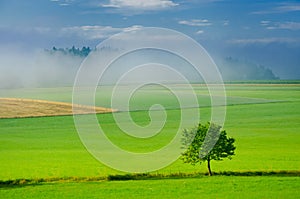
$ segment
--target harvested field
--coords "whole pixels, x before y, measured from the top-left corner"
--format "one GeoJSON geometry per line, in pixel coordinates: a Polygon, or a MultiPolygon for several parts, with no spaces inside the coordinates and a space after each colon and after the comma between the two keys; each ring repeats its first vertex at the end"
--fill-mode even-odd
{"type": "Polygon", "coordinates": [[[75,107],[74,112],[76,114],[80,114],[101,113],[107,113],[115,111],[108,108],[79,105],[75,104],[73,105],[70,103],[58,102],[42,100],[27,99],[17,98],[0,98],[0,118],[13,118],[36,117],[48,116],[69,115],[73,115],[72,105],[75,107]]]}

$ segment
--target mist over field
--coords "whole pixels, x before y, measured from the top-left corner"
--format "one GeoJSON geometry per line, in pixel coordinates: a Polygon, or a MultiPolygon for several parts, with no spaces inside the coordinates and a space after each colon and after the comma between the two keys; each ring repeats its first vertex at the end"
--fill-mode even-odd
{"type": "MultiPolygon", "coordinates": [[[[84,56],[77,56],[73,54],[56,51],[41,49],[27,52],[23,50],[15,48],[8,49],[0,49],[0,88],[4,88],[8,89],[13,88],[36,87],[72,86],[75,80],[76,75],[82,63],[86,57],[84,56]]],[[[167,52],[151,50],[141,50],[138,52],[134,52],[121,57],[110,65],[102,77],[99,83],[106,84],[115,84],[123,74],[136,66],[145,64],[154,63],[162,64],[175,70],[187,78],[191,83],[196,82],[203,82],[203,78],[195,70],[192,65],[181,57],[175,56],[167,52]]],[[[274,74],[272,70],[262,65],[246,60],[230,57],[218,59],[216,63],[224,81],[245,80],[268,80],[280,78],[274,74]]],[[[166,82],[175,83],[179,83],[172,73],[163,69],[154,71],[148,70],[136,74],[132,81],[139,80],[144,80],[151,77],[158,76],[166,82]]],[[[99,53],[116,53],[108,49],[101,49],[99,53]]],[[[87,81],[90,79],[87,74],[87,81]]]]}
{"type": "Polygon", "coordinates": [[[0,88],[12,88],[35,87],[46,87],[65,86],[69,86],[73,84],[76,73],[83,59],[83,58],[70,55],[66,55],[59,53],[51,54],[43,50],[39,50],[28,52],[26,52],[14,49],[0,49],[0,88]]]}
{"type": "MultiPolygon", "coordinates": [[[[43,87],[72,86],[76,78],[76,74],[80,68],[81,63],[84,61],[85,57],[77,56],[72,54],[60,52],[55,52],[47,50],[37,50],[33,52],[25,52],[17,50],[11,51],[6,51],[2,50],[0,53],[0,88],[10,89],[13,88],[43,87]]],[[[153,53],[149,52],[141,52],[136,55],[130,55],[124,58],[122,57],[109,66],[102,77],[100,83],[103,84],[115,84],[121,76],[138,65],[148,64],[155,60],[162,64],[164,63],[167,68],[168,63],[172,66],[169,68],[176,68],[179,72],[184,74],[188,78],[192,78],[193,81],[202,81],[201,77],[197,76],[188,63],[176,57],[173,57],[174,61],[169,62],[168,60],[171,56],[164,54],[160,56],[159,53],[153,53]]],[[[158,66],[156,71],[150,70],[142,71],[133,75],[131,73],[131,79],[126,79],[127,83],[138,81],[143,81],[152,77],[159,77],[166,82],[178,82],[174,75],[163,69],[160,70],[158,66]]],[[[89,77],[94,72],[90,70],[91,74],[86,74],[86,82],[89,82],[89,77]]],[[[93,63],[96,67],[100,67],[101,64],[93,63]]],[[[105,53],[114,53],[109,51],[105,53]]]]}

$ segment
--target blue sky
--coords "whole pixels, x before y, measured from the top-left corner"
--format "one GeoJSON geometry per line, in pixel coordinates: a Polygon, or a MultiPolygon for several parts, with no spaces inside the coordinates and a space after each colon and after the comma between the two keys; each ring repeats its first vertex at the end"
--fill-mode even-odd
{"type": "Polygon", "coordinates": [[[249,60],[270,68],[282,78],[300,78],[300,1],[261,1],[212,0],[96,0],[0,0],[0,43],[2,47],[12,47],[29,50],[33,50],[38,48],[67,47],[74,45],[80,47],[85,45],[93,47],[103,40],[116,33],[138,27],[161,27],[174,29],[188,35],[203,45],[213,58],[220,59],[230,56],[241,59],[249,60]]]}

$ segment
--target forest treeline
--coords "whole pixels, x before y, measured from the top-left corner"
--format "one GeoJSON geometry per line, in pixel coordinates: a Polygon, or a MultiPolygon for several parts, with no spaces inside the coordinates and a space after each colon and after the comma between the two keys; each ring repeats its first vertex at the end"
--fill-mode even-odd
{"type": "Polygon", "coordinates": [[[70,48],[58,48],[54,46],[53,47],[51,50],[47,50],[45,51],[52,53],[50,54],[56,53],[60,53],[76,56],[84,57],[88,56],[88,54],[93,50],[89,47],[85,47],[84,45],[81,49],[79,48],[75,48],[77,47],[73,46],[70,48]]]}
{"type": "MultiPolygon", "coordinates": [[[[228,81],[241,80],[239,81],[246,80],[276,80],[280,78],[275,75],[271,69],[259,64],[249,61],[231,57],[227,57],[217,64],[224,80],[228,81]]],[[[70,48],[58,48],[54,46],[51,50],[45,50],[52,54],[59,53],[81,57],[83,58],[88,56],[91,51],[95,51],[97,48],[93,49],[89,47],[84,46],[81,48],[76,48],[74,45],[70,48]]],[[[110,51],[118,51],[118,49],[114,49],[108,46],[97,49],[97,50],[110,51]]]]}
{"type": "Polygon", "coordinates": [[[245,60],[231,57],[227,57],[218,65],[222,75],[223,79],[227,81],[238,80],[240,81],[245,80],[275,80],[280,79],[279,77],[275,75],[271,69],[263,65],[259,64],[257,64],[248,60],[245,60]]]}

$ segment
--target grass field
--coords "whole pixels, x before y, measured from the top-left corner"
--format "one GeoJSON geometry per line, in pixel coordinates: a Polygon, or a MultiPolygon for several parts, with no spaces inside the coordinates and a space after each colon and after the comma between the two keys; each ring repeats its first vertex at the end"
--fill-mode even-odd
{"type": "Polygon", "coordinates": [[[212,178],[208,177],[203,177],[196,179],[173,179],[126,181],[105,181],[101,182],[67,183],[47,183],[42,185],[30,186],[23,186],[15,188],[1,189],[0,194],[5,198],[90,198],[173,198],[295,198],[299,197],[300,192],[299,190],[300,182],[298,177],[231,177],[217,176],[212,178]]]}
{"type": "MultiPolygon", "coordinates": [[[[212,162],[212,171],[261,171],[300,170],[300,84],[261,84],[257,85],[245,84],[227,84],[226,88],[228,100],[225,128],[228,134],[236,139],[236,156],[231,160],[225,160],[221,162],[212,162]]],[[[80,140],[75,128],[72,116],[57,116],[55,117],[21,118],[17,119],[0,119],[0,180],[4,180],[24,178],[29,179],[73,176],[78,177],[89,177],[113,175],[123,173],[109,168],[95,160],[85,149],[80,140]]],[[[33,186],[24,186],[13,188],[0,188],[0,198],[13,198],[25,194],[29,198],[64,196],[116,197],[136,197],[147,196],[151,198],[160,195],[170,198],[181,196],[192,197],[199,195],[215,198],[223,196],[229,198],[245,197],[250,198],[283,198],[296,198],[300,181],[299,177],[262,176],[253,177],[216,176],[211,178],[205,177],[197,179],[191,178],[178,179],[114,182],[107,181],[101,182],[60,183],[56,182],[33,186]]],[[[121,147],[135,152],[150,151],[161,147],[171,139],[170,135],[166,132],[171,132],[177,127],[180,114],[177,105],[172,103],[173,98],[161,99],[168,107],[168,120],[166,126],[161,134],[147,141],[136,140],[124,135],[114,122],[112,114],[98,114],[97,116],[103,128],[109,132],[107,136],[116,144],[121,147]]],[[[32,89],[0,90],[0,97],[26,98],[67,102],[71,102],[71,96],[72,88],[44,88],[32,89]]],[[[136,111],[131,113],[133,120],[142,125],[148,124],[149,115],[146,110],[149,104],[147,91],[143,91],[139,100],[133,101],[136,111]]],[[[206,172],[206,165],[189,166],[184,164],[179,160],[171,165],[156,172],[164,174],[206,172]]],[[[203,121],[208,121],[210,116],[209,98],[205,89],[197,85],[198,92],[201,97],[201,102],[199,110],[203,121]]],[[[108,100],[99,93],[96,97],[98,106],[108,107],[108,100]]],[[[125,114],[123,111],[117,114],[125,114]]]]}

